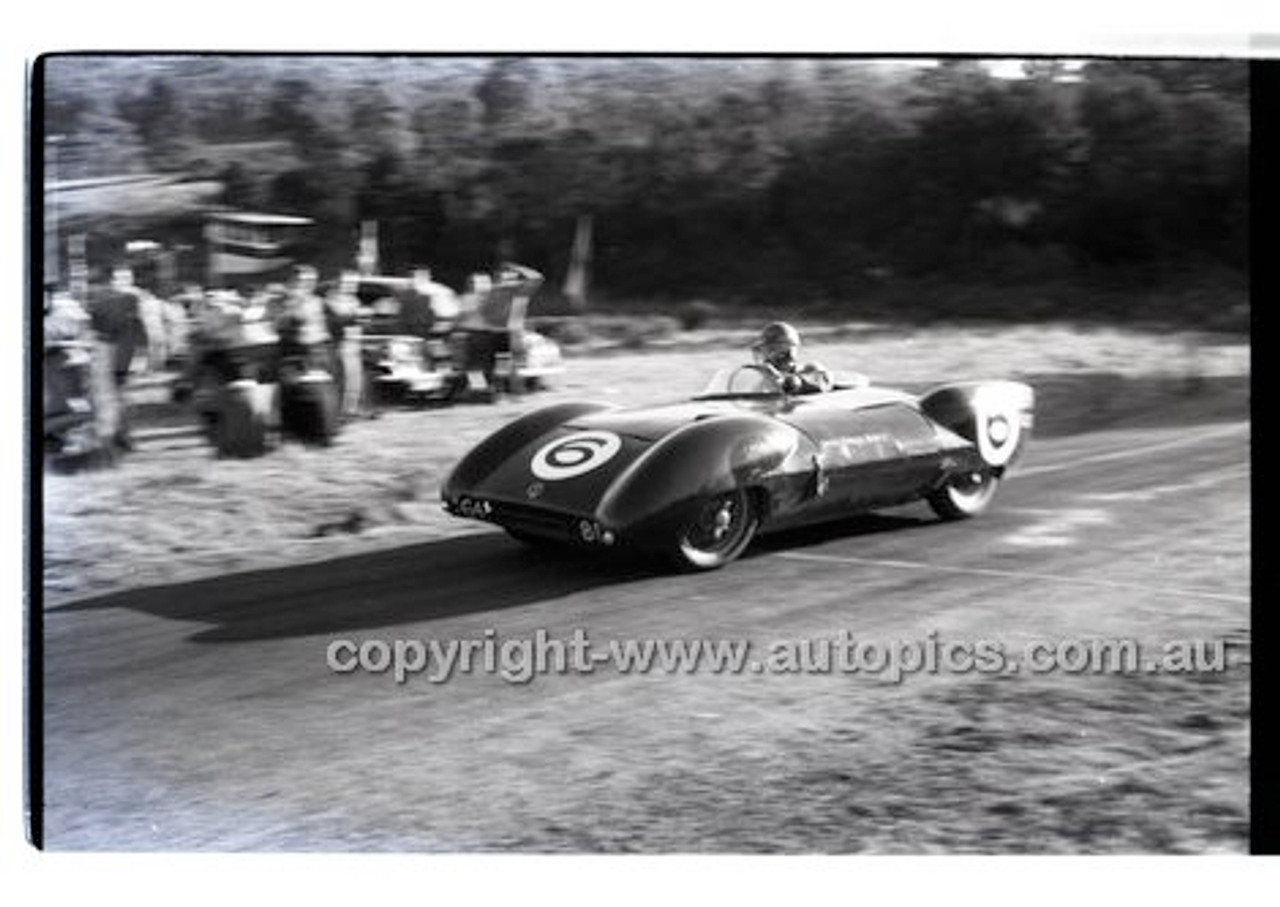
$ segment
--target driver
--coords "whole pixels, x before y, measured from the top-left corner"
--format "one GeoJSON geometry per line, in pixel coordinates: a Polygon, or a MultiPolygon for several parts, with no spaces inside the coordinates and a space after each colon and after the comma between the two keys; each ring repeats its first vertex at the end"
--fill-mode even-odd
{"type": "Polygon", "coordinates": [[[786,393],[793,394],[819,393],[832,390],[833,380],[831,373],[820,364],[813,362],[800,365],[796,357],[801,345],[800,335],[793,326],[785,322],[773,322],[764,328],[752,349],[758,364],[770,373],[786,393]]]}

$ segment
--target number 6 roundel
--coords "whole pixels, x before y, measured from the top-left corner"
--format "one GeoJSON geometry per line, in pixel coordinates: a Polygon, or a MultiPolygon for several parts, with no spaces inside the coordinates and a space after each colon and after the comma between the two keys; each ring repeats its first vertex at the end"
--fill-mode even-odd
{"type": "Polygon", "coordinates": [[[531,463],[531,470],[534,476],[544,481],[556,481],[570,478],[588,473],[612,459],[621,448],[621,440],[618,435],[607,431],[585,431],[572,434],[547,443],[534,454],[531,463]]]}

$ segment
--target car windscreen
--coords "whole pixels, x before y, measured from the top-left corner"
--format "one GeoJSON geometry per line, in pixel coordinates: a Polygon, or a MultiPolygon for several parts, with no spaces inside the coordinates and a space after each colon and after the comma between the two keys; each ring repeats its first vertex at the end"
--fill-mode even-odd
{"type": "Polygon", "coordinates": [[[706,386],[694,399],[728,398],[747,397],[770,397],[777,396],[782,392],[773,377],[765,370],[753,365],[744,365],[736,367],[721,369],[715,372],[706,386]]]}

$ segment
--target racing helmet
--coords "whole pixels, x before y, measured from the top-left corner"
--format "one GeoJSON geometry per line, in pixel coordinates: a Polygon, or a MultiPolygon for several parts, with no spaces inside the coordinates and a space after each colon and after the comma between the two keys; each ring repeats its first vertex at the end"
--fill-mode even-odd
{"type": "Polygon", "coordinates": [[[800,335],[793,326],[785,322],[774,322],[767,325],[761,332],[759,338],[752,348],[758,361],[777,366],[793,364],[796,353],[801,344],[800,335]]]}

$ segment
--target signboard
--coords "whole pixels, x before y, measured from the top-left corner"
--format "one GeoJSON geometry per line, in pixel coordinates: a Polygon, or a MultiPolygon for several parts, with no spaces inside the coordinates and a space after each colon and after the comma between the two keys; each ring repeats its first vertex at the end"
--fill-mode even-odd
{"type": "Polygon", "coordinates": [[[250,212],[218,212],[210,215],[204,231],[208,247],[209,286],[218,287],[228,278],[242,278],[279,272],[295,262],[290,250],[297,241],[301,230],[314,222],[309,218],[250,212]]]}

